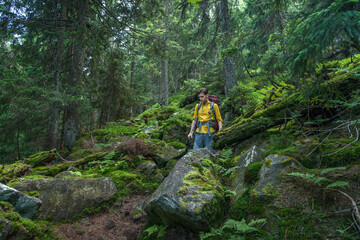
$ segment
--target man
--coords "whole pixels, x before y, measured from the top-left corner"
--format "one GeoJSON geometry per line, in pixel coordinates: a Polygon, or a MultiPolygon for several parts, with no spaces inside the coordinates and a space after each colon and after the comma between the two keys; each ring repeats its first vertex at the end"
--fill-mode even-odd
{"type": "Polygon", "coordinates": [[[213,142],[213,137],[215,133],[215,129],[212,127],[215,121],[218,121],[219,131],[223,130],[222,129],[222,125],[223,121],[221,117],[218,105],[209,101],[208,96],[209,96],[207,88],[200,88],[197,93],[198,97],[201,102],[200,109],[198,103],[195,108],[194,115],[190,132],[188,135],[188,138],[193,138],[193,134],[195,126],[197,125],[195,138],[194,143],[194,149],[197,149],[206,147],[214,152],[211,146],[213,142]],[[210,108],[213,103],[213,110],[210,108]],[[215,112],[215,117],[213,113],[213,112],[215,112]]]}

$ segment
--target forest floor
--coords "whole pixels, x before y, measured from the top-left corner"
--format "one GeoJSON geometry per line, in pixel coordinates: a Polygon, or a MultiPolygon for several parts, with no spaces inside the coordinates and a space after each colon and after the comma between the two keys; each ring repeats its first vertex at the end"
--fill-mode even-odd
{"type": "Polygon", "coordinates": [[[130,195],[121,202],[117,203],[113,208],[82,219],[76,223],[67,223],[59,225],[56,229],[58,235],[64,239],[73,240],[136,240],[138,235],[145,223],[145,218],[144,214],[140,214],[140,217],[134,219],[133,215],[139,208],[143,209],[146,202],[152,195],[130,195]]]}

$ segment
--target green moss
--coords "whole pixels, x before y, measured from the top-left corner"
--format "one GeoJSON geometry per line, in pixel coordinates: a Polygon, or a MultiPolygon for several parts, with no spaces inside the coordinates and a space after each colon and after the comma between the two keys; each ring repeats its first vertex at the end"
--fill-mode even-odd
{"type": "Polygon", "coordinates": [[[19,237],[19,236],[23,237],[20,239],[50,240],[60,239],[56,234],[53,229],[53,225],[47,221],[41,220],[35,219],[37,220],[32,220],[21,217],[17,212],[13,212],[12,210],[8,210],[8,211],[0,214],[1,217],[3,217],[11,223],[11,229],[9,235],[9,239],[13,239],[15,236],[19,237]],[[21,231],[21,234],[17,235],[17,234],[21,231]]]}
{"type": "Polygon", "coordinates": [[[140,139],[148,139],[151,137],[147,134],[142,132],[139,133],[135,136],[140,139]]]}
{"type": "Polygon", "coordinates": [[[172,146],[177,149],[184,149],[186,147],[185,144],[178,142],[171,142],[167,144],[171,146],[172,146]]]}
{"type": "Polygon", "coordinates": [[[8,202],[0,201],[0,213],[1,213],[9,211],[13,211],[14,209],[13,205],[12,204],[8,202]]]}
{"type": "Polygon", "coordinates": [[[251,183],[255,183],[258,179],[259,178],[258,174],[263,164],[263,162],[257,162],[249,165],[249,166],[246,170],[244,174],[244,178],[245,182],[249,184],[251,183]]]}
{"type": "Polygon", "coordinates": [[[151,136],[152,139],[159,139],[161,134],[156,132],[154,133],[152,133],[151,136]]]}
{"type": "Polygon", "coordinates": [[[270,168],[272,163],[272,159],[269,158],[265,158],[265,166],[268,168],[270,168]]]}
{"type": "Polygon", "coordinates": [[[0,182],[4,181],[5,179],[8,181],[11,179],[23,176],[24,175],[30,171],[31,166],[18,161],[19,162],[17,162],[13,164],[1,166],[0,182]]]}
{"type": "Polygon", "coordinates": [[[80,149],[76,150],[72,150],[72,153],[67,157],[72,160],[76,160],[81,159],[92,154],[93,154],[93,150],[91,149],[80,149]]]}
{"type": "Polygon", "coordinates": [[[248,192],[244,194],[234,203],[229,212],[230,216],[230,218],[237,220],[243,220],[241,219],[246,218],[249,202],[249,194],[248,192]]]}
{"type": "Polygon", "coordinates": [[[277,191],[275,187],[270,183],[266,184],[262,189],[262,193],[263,191],[266,196],[270,196],[276,198],[277,196],[277,191]]]}
{"type": "Polygon", "coordinates": [[[27,192],[29,191],[23,191],[23,193],[29,196],[32,196],[38,198],[40,197],[40,195],[38,191],[33,191],[27,192]]]}
{"type": "Polygon", "coordinates": [[[338,151],[348,144],[354,141],[353,139],[343,139],[332,139],[328,140],[321,146],[322,162],[323,166],[328,167],[335,167],[342,166],[353,163],[359,163],[360,155],[360,140],[354,143],[344,149],[340,151],[338,151]],[[325,156],[329,154],[331,156],[325,156]]]}
{"type": "Polygon", "coordinates": [[[43,164],[48,163],[56,159],[57,157],[56,149],[54,149],[50,151],[45,151],[37,153],[31,156],[25,160],[25,163],[29,165],[36,166],[43,164]]]}

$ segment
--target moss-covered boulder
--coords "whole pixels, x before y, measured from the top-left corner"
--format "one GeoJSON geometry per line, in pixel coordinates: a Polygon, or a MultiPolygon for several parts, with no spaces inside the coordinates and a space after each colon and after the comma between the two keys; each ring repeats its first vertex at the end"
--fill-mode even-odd
{"type": "Polygon", "coordinates": [[[28,196],[21,192],[17,190],[0,183],[0,201],[8,202],[12,204],[14,206],[14,210],[19,213],[22,217],[27,218],[33,218],[37,212],[41,204],[40,200],[34,197],[28,196]]]}
{"type": "Polygon", "coordinates": [[[0,165],[0,182],[7,183],[5,182],[9,181],[14,178],[22,176],[28,172],[30,171],[31,167],[30,165],[25,164],[21,162],[15,162],[17,163],[6,165],[0,165]]]}
{"type": "Polygon", "coordinates": [[[54,150],[40,152],[33,155],[26,159],[25,162],[26,164],[34,166],[45,165],[43,164],[49,163],[56,159],[58,155],[55,148],[54,150]]]}
{"type": "Polygon", "coordinates": [[[236,192],[235,199],[236,200],[238,199],[248,190],[251,179],[246,179],[246,177],[249,178],[253,178],[252,174],[253,175],[258,174],[258,172],[254,173],[253,172],[254,168],[249,166],[255,166],[251,164],[262,162],[264,159],[264,155],[260,148],[256,146],[253,146],[239,157],[239,158],[236,165],[238,167],[235,171],[233,176],[232,185],[232,189],[236,192]]]}
{"type": "Polygon", "coordinates": [[[111,178],[83,179],[72,179],[67,178],[63,179],[37,179],[27,180],[14,185],[14,188],[21,191],[38,191],[42,202],[42,206],[39,212],[39,218],[46,219],[50,218],[55,221],[62,221],[73,217],[86,208],[90,208],[110,199],[110,198],[116,194],[117,190],[111,178]]]}
{"type": "Polygon", "coordinates": [[[270,155],[266,157],[264,163],[261,168],[259,174],[259,180],[256,186],[252,191],[252,196],[260,198],[269,199],[273,198],[277,196],[277,192],[276,188],[279,186],[280,182],[278,175],[284,171],[286,167],[290,166],[295,167],[302,167],[298,161],[293,158],[279,155],[275,154],[276,155],[270,155]]]}
{"type": "Polygon", "coordinates": [[[205,167],[201,163],[201,159],[213,157],[208,149],[204,149],[192,150],[178,161],[168,176],[157,189],[146,206],[145,210],[152,221],[161,223],[167,225],[180,225],[195,231],[206,231],[213,227],[219,227],[225,217],[227,206],[227,201],[225,196],[225,192],[219,182],[215,177],[210,169],[205,167]]]}
{"type": "Polygon", "coordinates": [[[182,154],[183,154],[184,150],[185,149],[177,149],[174,147],[170,145],[167,145],[157,150],[155,154],[152,156],[157,165],[161,168],[166,166],[166,165],[170,160],[175,159],[182,154]]]}

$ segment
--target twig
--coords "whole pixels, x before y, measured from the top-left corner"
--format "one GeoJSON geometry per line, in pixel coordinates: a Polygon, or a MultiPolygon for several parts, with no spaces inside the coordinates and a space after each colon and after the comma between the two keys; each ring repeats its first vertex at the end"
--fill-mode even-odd
{"type": "Polygon", "coordinates": [[[328,139],[328,138],[332,133],[332,131],[329,131],[331,132],[327,135],[329,136],[326,136],[318,146],[316,146],[309,154],[308,153],[306,157],[310,156],[318,147],[322,145],[323,142],[327,139],[328,139]]]}
{"type": "Polygon", "coordinates": [[[342,148],[334,152],[329,154],[321,155],[322,156],[330,156],[335,154],[341,151],[350,146],[359,140],[359,132],[357,127],[355,127],[356,133],[357,131],[357,136],[355,140],[352,142],[346,145],[342,148]]]}
{"type": "Polygon", "coordinates": [[[352,205],[353,215],[354,221],[359,230],[360,228],[359,226],[360,222],[360,214],[359,210],[357,206],[357,203],[346,193],[340,190],[332,188],[325,188],[326,190],[330,190],[339,192],[340,193],[349,199],[352,205]]]}

